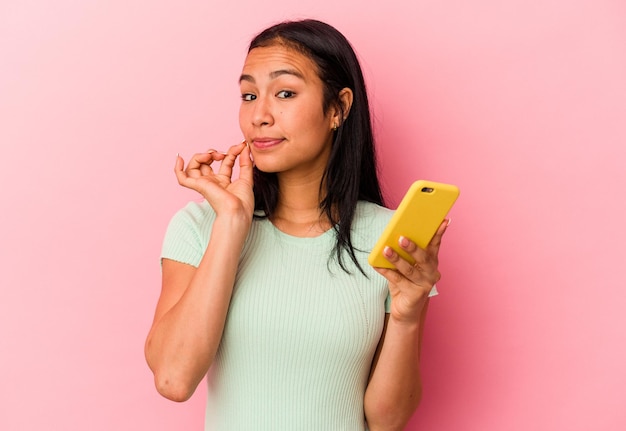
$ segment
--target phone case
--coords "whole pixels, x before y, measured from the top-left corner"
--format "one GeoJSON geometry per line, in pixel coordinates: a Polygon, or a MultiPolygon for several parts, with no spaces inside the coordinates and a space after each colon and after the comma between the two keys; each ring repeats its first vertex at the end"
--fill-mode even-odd
{"type": "Polygon", "coordinates": [[[393,249],[404,259],[413,264],[414,260],[410,255],[400,248],[398,242],[400,236],[405,236],[414,242],[421,248],[426,248],[429,243],[459,195],[459,188],[453,185],[423,180],[418,180],[411,185],[368,257],[369,264],[375,267],[395,268],[382,254],[384,247],[389,246],[393,249]]]}

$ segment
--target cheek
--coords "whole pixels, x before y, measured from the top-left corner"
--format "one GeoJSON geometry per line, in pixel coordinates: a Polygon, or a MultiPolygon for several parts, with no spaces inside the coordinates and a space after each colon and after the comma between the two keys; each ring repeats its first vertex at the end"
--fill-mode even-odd
{"type": "Polygon", "coordinates": [[[240,107],[239,111],[239,115],[238,117],[240,130],[243,132],[245,129],[245,125],[249,123],[250,122],[246,121],[247,116],[245,108],[241,107],[240,107]]]}
{"type": "Polygon", "coordinates": [[[308,116],[306,122],[302,125],[305,126],[309,133],[313,134],[317,139],[324,138],[331,133],[329,123],[330,125],[330,120],[323,115],[318,112],[311,112],[308,116]]]}
{"type": "Polygon", "coordinates": [[[299,110],[291,119],[291,121],[298,124],[302,127],[308,129],[317,129],[321,131],[323,130],[327,121],[325,115],[321,112],[315,109],[310,109],[306,110],[299,110]]]}

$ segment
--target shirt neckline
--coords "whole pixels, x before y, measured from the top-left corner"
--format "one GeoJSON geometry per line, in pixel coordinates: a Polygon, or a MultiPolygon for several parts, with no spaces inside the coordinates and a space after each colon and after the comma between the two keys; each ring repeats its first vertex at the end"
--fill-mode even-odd
{"type": "Polygon", "coordinates": [[[312,245],[327,244],[334,240],[335,234],[335,229],[332,227],[319,235],[312,237],[301,237],[292,235],[284,232],[279,229],[267,218],[263,218],[259,220],[260,225],[266,230],[272,233],[282,241],[294,244],[305,245],[312,245]]]}

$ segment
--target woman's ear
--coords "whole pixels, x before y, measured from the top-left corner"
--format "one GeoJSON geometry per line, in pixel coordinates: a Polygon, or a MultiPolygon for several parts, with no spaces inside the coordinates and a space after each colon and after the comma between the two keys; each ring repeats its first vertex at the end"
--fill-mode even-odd
{"type": "Polygon", "coordinates": [[[348,116],[353,102],[353,93],[351,89],[346,87],[341,90],[338,95],[338,99],[341,106],[337,106],[333,115],[331,119],[331,128],[335,130],[343,123],[348,116]]]}

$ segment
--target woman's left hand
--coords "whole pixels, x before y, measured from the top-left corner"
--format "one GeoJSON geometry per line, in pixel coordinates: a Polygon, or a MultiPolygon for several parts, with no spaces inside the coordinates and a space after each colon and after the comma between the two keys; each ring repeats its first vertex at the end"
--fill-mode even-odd
{"type": "Polygon", "coordinates": [[[438,255],[443,235],[450,221],[444,220],[429,244],[425,249],[419,248],[415,243],[404,237],[399,238],[399,246],[414,258],[415,262],[412,266],[390,247],[385,247],[383,254],[389,262],[393,264],[396,269],[380,268],[374,268],[389,281],[389,288],[392,299],[391,310],[391,316],[394,320],[413,324],[419,322],[422,310],[431,290],[441,277],[438,268],[438,255]]]}

